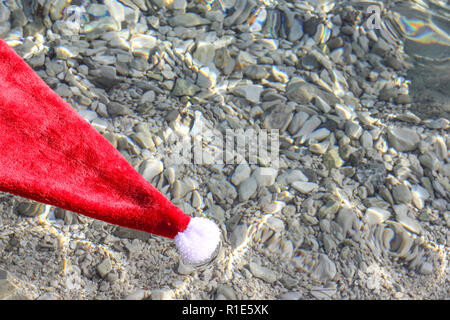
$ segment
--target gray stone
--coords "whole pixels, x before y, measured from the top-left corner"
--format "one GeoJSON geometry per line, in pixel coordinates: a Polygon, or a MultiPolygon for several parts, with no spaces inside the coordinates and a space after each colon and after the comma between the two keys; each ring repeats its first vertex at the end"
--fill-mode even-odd
{"type": "Polygon", "coordinates": [[[239,186],[243,181],[249,178],[251,171],[251,170],[247,163],[240,163],[236,168],[232,176],[231,177],[231,181],[235,186],[239,186]]]}
{"type": "Polygon", "coordinates": [[[313,99],[315,95],[315,91],[316,87],[315,86],[304,81],[298,81],[296,82],[290,83],[287,87],[286,91],[286,95],[289,99],[294,101],[300,104],[308,104],[313,99]]]}
{"type": "Polygon", "coordinates": [[[264,66],[256,65],[249,65],[251,66],[247,66],[244,70],[244,75],[249,78],[253,80],[259,80],[267,78],[269,76],[269,72],[267,70],[264,66]]]}
{"type": "Polygon", "coordinates": [[[167,289],[156,289],[158,290],[153,290],[151,294],[151,299],[154,300],[172,300],[173,294],[173,293],[171,290],[167,289]]]}
{"type": "Polygon", "coordinates": [[[295,134],[294,138],[299,138],[300,143],[302,143],[306,142],[310,134],[320,126],[321,122],[320,118],[317,116],[312,116],[312,117],[305,121],[301,129],[295,134]]]}
{"type": "Polygon", "coordinates": [[[252,176],[242,182],[239,186],[239,191],[238,189],[239,195],[239,201],[245,201],[249,200],[251,196],[255,194],[258,185],[256,179],[252,176]]]}
{"type": "Polygon", "coordinates": [[[120,103],[116,102],[110,102],[107,107],[108,113],[112,116],[119,116],[131,114],[128,108],[124,105],[120,103]]]}
{"type": "Polygon", "coordinates": [[[111,66],[102,66],[97,69],[92,71],[92,75],[94,76],[93,81],[101,87],[107,89],[112,87],[116,84],[118,83],[116,68],[111,66]]]}
{"type": "Polygon", "coordinates": [[[140,166],[139,171],[146,180],[150,182],[154,177],[158,175],[164,170],[164,166],[162,162],[159,160],[155,159],[151,159],[149,160],[144,160],[140,166]]]}
{"type": "Polygon", "coordinates": [[[433,273],[433,265],[427,261],[420,266],[419,273],[426,275],[429,275],[433,273]]]}
{"type": "Polygon", "coordinates": [[[40,215],[44,213],[45,209],[45,204],[33,201],[23,201],[18,204],[15,209],[18,215],[29,217],[35,217],[40,215]]]}
{"type": "Polygon", "coordinates": [[[174,88],[172,92],[174,96],[194,96],[200,89],[197,85],[190,81],[179,78],[176,81],[174,88]]]}
{"type": "Polygon", "coordinates": [[[348,231],[351,230],[352,226],[354,222],[357,217],[354,211],[348,208],[341,208],[336,219],[336,222],[342,227],[344,235],[345,236],[348,231]]]}
{"type": "Polygon", "coordinates": [[[260,97],[263,90],[263,87],[260,85],[242,85],[244,86],[239,86],[234,89],[233,92],[234,93],[238,95],[242,96],[248,100],[250,102],[255,104],[260,103],[260,97]]]}
{"type": "Polygon", "coordinates": [[[97,264],[97,271],[100,276],[100,277],[105,278],[108,273],[112,271],[112,264],[110,259],[109,258],[105,258],[98,266],[97,264]]]}
{"type": "Polygon", "coordinates": [[[253,262],[250,262],[249,265],[250,272],[256,277],[261,279],[269,283],[273,283],[277,280],[277,276],[275,272],[274,271],[270,269],[253,262]]]}
{"type": "Polygon", "coordinates": [[[296,181],[292,183],[292,187],[296,190],[302,193],[306,194],[317,191],[317,190],[319,187],[319,185],[315,183],[309,182],[300,181],[296,181]]]}
{"type": "Polygon", "coordinates": [[[0,300],[4,300],[7,299],[15,294],[17,290],[17,287],[13,284],[11,280],[11,276],[9,272],[5,270],[1,269],[0,270],[0,300]]]}
{"type": "Polygon", "coordinates": [[[279,300],[300,300],[302,297],[302,293],[300,292],[287,292],[283,294],[279,297],[279,300]]]}
{"type": "Polygon", "coordinates": [[[237,225],[233,231],[230,236],[230,242],[233,249],[235,249],[241,246],[247,239],[248,233],[248,229],[246,225],[237,225]]]}
{"type": "Polygon", "coordinates": [[[143,231],[127,228],[118,226],[113,232],[114,235],[120,238],[133,239],[138,239],[145,242],[151,237],[151,234],[143,231]]]}
{"type": "Polygon", "coordinates": [[[420,137],[414,130],[406,128],[389,128],[387,132],[388,140],[390,145],[400,152],[405,152],[412,151],[416,149],[420,141],[420,137]]]}
{"type": "Polygon", "coordinates": [[[140,100],[140,103],[145,104],[154,102],[155,98],[155,92],[151,90],[143,94],[143,95],[140,100]]]}
{"type": "Polygon", "coordinates": [[[330,260],[328,256],[324,254],[320,254],[318,264],[314,270],[311,274],[311,278],[315,280],[323,280],[321,281],[331,280],[335,277],[337,272],[335,263],[331,260],[330,260]]]}
{"type": "Polygon", "coordinates": [[[205,19],[194,13],[186,13],[184,14],[178,15],[168,19],[170,24],[171,25],[175,27],[178,26],[188,27],[187,28],[203,25],[210,24],[211,20],[205,19]]]}
{"type": "Polygon", "coordinates": [[[273,168],[267,167],[259,167],[254,170],[253,175],[259,187],[271,186],[274,183],[278,173],[278,170],[273,168]]]}
{"type": "Polygon", "coordinates": [[[223,295],[226,299],[231,300],[237,300],[237,297],[232,287],[225,284],[220,284],[222,285],[219,285],[216,291],[216,294],[219,295],[223,295]]]}
{"type": "Polygon", "coordinates": [[[288,130],[291,135],[295,135],[303,126],[306,121],[309,117],[309,114],[305,112],[301,111],[299,112],[297,112],[293,117],[288,128],[288,130]]]}
{"type": "Polygon", "coordinates": [[[177,272],[179,274],[184,275],[188,275],[194,272],[195,270],[196,269],[192,266],[188,264],[183,263],[183,261],[180,261],[178,265],[177,272]]]}
{"type": "Polygon", "coordinates": [[[410,190],[407,186],[403,184],[400,184],[393,187],[392,192],[393,197],[397,204],[398,203],[408,203],[412,201],[412,194],[410,190]]]}
{"type": "Polygon", "coordinates": [[[346,121],[345,128],[345,132],[348,137],[352,139],[359,139],[363,132],[362,128],[358,123],[351,121],[346,121]]]}
{"type": "Polygon", "coordinates": [[[142,289],[141,289],[133,292],[124,297],[123,300],[142,300],[145,298],[147,291],[142,289]]]}
{"type": "Polygon", "coordinates": [[[324,164],[328,169],[339,168],[343,165],[343,161],[340,157],[337,149],[331,149],[324,154],[323,158],[323,162],[324,164]]]}
{"type": "Polygon", "coordinates": [[[193,57],[197,60],[203,65],[207,66],[208,65],[213,61],[215,53],[215,49],[214,44],[207,43],[203,43],[198,45],[196,50],[193,55],[193,57]]]}

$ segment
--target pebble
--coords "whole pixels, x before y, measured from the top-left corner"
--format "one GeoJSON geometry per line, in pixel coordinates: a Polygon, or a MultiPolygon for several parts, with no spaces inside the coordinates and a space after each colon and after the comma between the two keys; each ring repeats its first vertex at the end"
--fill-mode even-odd
{"type": "Polygon", "coordinates": [[[331,280],[335,277],[337,272],[335,263],[331,260],[330,260],[328,256],[324,254],[320,254],[319,257],[317,266],[315,268],[311,274],[311,278],[317,280],[325,281],[327,280],[331,280]]]}
{"type": "Polygon", "coordinates": [[[264,187],[273,185],[277,176],[278,172],[278,170],[273,168],[263,167],[259,167],[254,170],[253,175],[258,185],[258,187],[264,187]]]}
{"type": "Polygon", "coordinates": [[[175,96],[193,96],[200,91],[200,89],[197,85],[190,81],[179,78],[178,78],[175,83],[172,93],[175,96]]]}
{"type": "Polygon", "coordinates": [[[326,152],[323,157],[323,162],[324,164],[328,169],[339,168],[343,165],[344,161],[340,158],[339,153],[337,149],[331,149],[326,152]]]}
{"type": "Polygon", "coordinates": [[[388,220],[391,215],[391,214],[388,210],[381,208],[373,207],[369,207],[366,211],[364,216],[365,220],[369,225],[380,224],[387,220],[388,220]]]}
{"type": "Polygon", "coordinates": [[[291,100],[296,102],[300,104],[307,104],[312,101],[313,98],[316,94],[316,88],[315,86],[304,81],[300,81],[294,82],[290,81],[292,82],[287,86],[286,91],[286,96],[291,100]]]}
{"type": "Polygon", "coordinates": [[[235,186],[239,186],[244,180],[248,179],[251,173],[251,170],[247,163],[240,163],[236,168],[232,176],[231,177],[231,181],[235,186]]]}
{"type": "Polygon", "coordinates": [[[303,296],[301,292],[287,292],[283,294],[279,297],[279,300],[300,300],[302,297],[303,296]]]}
{"type": "Polygon", "coordinates": [[[388,140],[390,145],[400,152],[405,152],[414,151],[417,147],[420,141],[420,137],[414,130],[406,128],[389,128],[387,132],[388,140]]]}
{"type": "Polygon", "coordinates": [[[239,201],[245,201],[249,200],[252,195],[254,195],[257,189],[258,185],[256,179],[252,176],[244,180],[241,184],[240,182],[238,191],[239,195],[239,201]]]}
{"type": "Polygon", "coordinates": [[[261,265],[254,262],[250,262],[249,264],[249,268],[252,275],[265,281],[269,283],[273,283],[273,282],[277,281],[277,277],[276,273],[272,270],[268,268],[261,266],[261,265]]]}
{"type": "Polygon", "coordinates": [[[182,259],[178,264],[177,273],[183,275],[188,275],[194,272],[195,270],[195,268],[191,265],[183,263],[182,259]]]}
{"type": "Polygon", "coordinates": [[[310,134],[320,126],[321,122],[321,121],[318,116],[314,116],[305,121],[305,122],[302,127],[294,136],[295,138],[299,138],[300,143],[304,143],[309,137],[310,134]]]}
{"type": "Polygon", "coordinates": [[[11,274],[7,271],[3,269],[0,269],[0,300],[5,300],[12,296],[16,293],[17,289],[17,287],[13,284],[11,276],[11,274]]]}
{"type": "Polygon", "coordinates": [[[172,290],[166,289],[156,289],[158,290],[153,290],[151,293],[151,299],[154,300],[172,300],[173,293],[172,290]]]}
{"type": "Polygon", "coordinates": [[[107,276],[110,271],[111,273],[112,269],[112,264],[110,259],[109,258],[105,258],[98,266],[97,264],[97,271],[101,278],[103,278],[107,276]]]}
{"type": "MultiPolygon", "coordinates": [[[[450,166],[447,162],[450,141],[445,134],[450,125],[447,117],[418,113],[410,103],[415,98],[396,69],[404,68],[391,43],[385,36],[357,27],[358,10],[348,6],[332,8],[330,22],[318,17],[313,5],[299,1],[289,1],[260,9],[266,16],[262,23],[253,18],[261,3],[255,0],[189,1],[183,0],[105,0],[104,4],[87,3],[88,19],[78,26],[65,17],[75,5],[79,11],[85,8],[76,1],[58,0],[35,7],[17,5],[14,1],[0,2],[0,33],[57,94],[73,103],[78,113],[107,138],[149,182],[164,172],[157,186],[166,194],[170,194],[188,215],[200,214],[195,209],[209,209],[205,213],[228,228],[230,246],[235,249],[246,243],[249,235],[248,221],[270,214],[259,231],[263,254],[287,260],[300,250],[303,256],[312,255],[304,267],[311,275],[309,280],[328,282],[322,288],[305,284],[313,298],[330,299],[338,292],[333,279],[342,282],[337,298],[382,297],[378,290],[382,283],[368,282],[367,288],[349,292],[345,282],[349,279],[365,280],[367,269],[366,249],[374,249],[366,238],[379,231],[392,255],[377,255],[386,270],[393,273],[405,263],[392,265],[388,259],[410,258],[414,248],[432,258],[426,244],[408,248],[413,242],[396,231],[405,229],[428,240],[442,242],[448,239],[442,229],[450,224],[448,201],[450,166]],[[170,153],[176,137],[199,131],[196,113],[203,111],[204,123],[223,132],[229,128],[259,128],[280,130],[281,153],[279,170],[264,166],[269,163],[261,158],[259,167],[249,164],[200,166],[193,172],[153,158],[156,153],[170,153]],[[184,178],[185,174],[198,176],[198,182],[184,178]],[[338,263],[334,264],[336,250],[341,250],[338,263]]],[[[113,262],[95,253],[87,255],[101,261],[96,270],[103,279],[96,288],[83,275],[90,265],[73,269],[62,287],[68,291],[62,297],[55,280],[51,284],[57,293],[37,296],[65,298],[96,291],[96,299],[116,296],[123,273],[111,271],[113,262]]],[[[199,273],[200,287],[206,281],[217,299],[235,299],[252,295],[236,281],[232,285],[218,284],[233,279],[233,272],[199,273]]],[[[146,254],[141,245],[152,237],[147,233],[116,226],[111,233],[122,239],[112,245],[128,250],[129,256],[146,254]]],[[[259,261],[241,270],[244,278],[261,277],[270,288],[277,279],[278,266],[264,268],[259,261]]],[[[303,297],[298,291],[298,274],[291,279],[284,273],[280,283],[291,291],[283,294],[261,290],[257,294],[297,300],[303,297]]],[[[56,224],[83,237],[84,223],[78,223],[75,213],[54,210],[54,215],[64,219],[56,224]]],[[[15,212],[25,216],[40,216],[48,207],[38,203],[24,204],[20,200],[15,212]]],[[[425,261],[423,257],[415,260],[414,271],[429,276],[441,266],[425,261]]],[[[55,247],[46,237],[32,245],[40,255],[55,247]]],[[[183,284],[182,278],[195,273],[192,267],[179,264],[176,268],[180,288],[183,284]]],[[[4,237],[3,242],[20,253],[28,247],[26,240],[16,237],[16,244],[4,237]]],[[[139,274],[147,261],[143,255],[142,261],[126,266],[130,276],[139,274]]],[[[152,299],[174,298],[172,289],[153,290],[152,299]]],[[[128,294],[124,299],[145,299],[151,292],[141,289],[128,294]]],[[[106,233],[108,224],[93,222],[92,232],[106,233]]],[[[30,279],[27,269],[23,271],[12,254],[12,264],[30,279]]],[[[206,298],[200,291],[186,296],[206,298]]],[[[74,242],[69,249],[83,252],[74,242]]],[[[4,282],[0,273],[0,300],[4,282]]],[[[104,246],[112,243],[106,236],[104,246]]]]}
{"type": "Polygon", "coordinates": [[[26,202],[21,202],[17,205],[16,210],[17,214],[28,217],[35,217],[40,215],[44,213],[45,211],[46,205],[42,203],[31,201],[24,201],[26,202]]]}
{"type": "Polygon", "coordinates": [[[433,265],[430,263],[429,262],[425,262],[420,266],[419,273],[423,274],[424,275],[431,275],[433,272],[433,265]]]}
{"type": "Polygon", "coordinates": [[[412,201],[412,194],[410,190],[407,186],[403,184],[400,184],[393,187],[392,192],[393,197],[397,204],[398,203],[408,203],[412,201]]]}
{"type": "Polygon", "coordinates": [[[229,300],[237,300],[237,297],[232,287],[228,285],[224,284],[220,284],[222,285],[219,285],[216,291],[216,295],[221,295],[225,298],[229,300]]]}
{"type": "Polygon", "coordinates": [[[250,102],[256,104],[260,103],[260,99],[263,88],[261,85],[245,85],[237,87],[233,90],[234,93],[244,97],[245,98],[250,102]]]}
{"type": "Polygon", "coordinates": [[[309,194],[309,193],[317,191],[319,187],[319,185],[315,183],[302,181],[296,181],[291,184],[294,189],[304,194],[309,194]]]}
{"type": "Polygon", "coordinates": [[[357,219],[357,217],[354,211],[348,208],[341,208],[337,216],[336,221],[342,228],[344,236],[348,233],[347,232],[351,230],[355,220],[357,219]]]}
{"type": "Polygon", "coordinates": [[[124,297],[123,300],[142,300],[146,297],[147,291],[142,289],[141,289],[133,292],[124,297]]]}
{"type": "Polygon", "coordinates": [[[178,15],[169,19],[169,23],[174,27],[181,26],[189,28],[190,27],[194,27],[212,23],[211,22],[211,21],[207,19],[203,18],[198,15],[194,13],[187,13],[179,15],[178,15]]]}
{"type": "Polygon", "coordinates": [[[230,237],[230,242],[233,249],[239,248],[242,245],[247,241],[248,229],[246,225],[239,225],[237,226],[236,226],[232,233],[230,237]]]}
{"type": "Polygon", "coordinates": [[[107,106],[108,114],[112,116],[121,116],[130,114],[130,112],[128,108],[124,105],[120,103],[116,102],[110,102],[107,106]]]}
{"type": "Polygon", "coordinates": [[[149,160],[144,160],[141,164],[139,168],[139,171],[141,174],[147,181],[151,182],[154,177],[160,174],[164,170],[164,166],[162,162],[159,160],[155,159],[151,159],[149,160]]]}

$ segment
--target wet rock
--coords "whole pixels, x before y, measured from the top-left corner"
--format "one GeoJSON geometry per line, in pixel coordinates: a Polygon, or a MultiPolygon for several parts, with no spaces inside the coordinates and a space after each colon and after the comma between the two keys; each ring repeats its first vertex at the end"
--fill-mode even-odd
{"type": "Polygon", "coordinates": [[[173,90],[172,93],[174,96],[194,96],[200,89],[198,86],[190,81],[178,78],[176,82],[173,90]]]}
{"type": "Polygon", "coordinates": [[[13,284],[10,273],[6,270],[0,269],[0,300],[5,300],[12,296],[16,293],[17,289],[17,287],[13,284]]]}
{"type": "Polygon", "coordinates": [[[323,159],[324,165],[329,169],[336,168],[340,168],[343,164],[343,160],[340,158],[339,153],[337,149],[332,149],[330,150],[324,154],[323,159]]]}
{"type": "Polygon", "coordinates": [[[98,273],[102,278],[106,277],[108,273],[112,271],[112,264],[110,259],[108,258],[104,259],[98,266],[97,264],[97,269],[96,267],[98,273]]]}
{"type": "Polygon", "coordinates": [[[424,275],[431,275],[433,272],[433,265],[430,263],[429,262],[425,262],[420,266],[419,273],[423,274],[424,275]]]}
{"type": "Polygon", "coordinates": [[[389,128],[387,132],[388,140],[390,145],[400,152],[405,152],[412,151],[416,149],[420,141],[420,137],[414,130],[406,128],[389,128]]]}
{"type": "Polygon", "coordinates": [[[251,170],[247,163],[242,163],[237,166],[231,178],[231,181],[235,186],[239,186],[241,184],[240,183],[249,178],[251,171],[251,170]]]}
{"type": "Polygon", "coordinates": [[[315,191],[319,188],[319,185],[315,183],[312,182],[296,181],[292,183],[292,187],[296,190],[304,194],[308,194],[315,191]]]}
{"type": "Polygon", "coordinates": [[[25,202],[21,202],[17,205],[16,210],[17,214],[28,217],[35,217],[40,215],[44,213],[46,205],[42,203],[31,201],[23,201],[25,202]]]}
{"type": "Polygon", "coordinates": [[[233,249],[235,249],[239,247],[247,241],[248,231],[248,229],[246,225],[237,225],[230,236],[230,242],[233,249]]]}
{"type": "Polygon", "coordinates": [[[311,274],[311,277],[316,280],[331,280],[335,277],[337,272],[335,263],[331,260],[330,260],[328,256],[324,254],[319,254],[318,264],[311,274]]]}
{"type": "Polygon", "coordinates": [[[92,70],[91,74],[94,76],[93,81],[101,87],[107,89],[112,87],[118,83],[119,81],[117,78],[116,68],[111,66],[102,66],[95,70],[92,70]]]}
{"type": "Polygon", "coordinates": [[[304,81],[298,81],[289,84],[286,90],[286,95],[289,99],[294,101],[300,104],[306,104],[312,101],[312,100],[316,94],[316,87],[304,81]]]}
{"type": "Polygon", "coordinates": [[[301,292],[287,292],[283,294],[279,297],[279,300],[300,300],[302,297],[303,296],[301,292]]]}
{"type": "Polygon", "coordinates": [[[158,175],[164,170],[164,166],[162,162],[160,160],[152,159],[150,160],[144,160],[140,166],[139,171],[142,175],[147,181],[151,182],[154,177],[158,175]]]}
{"type": "Polygon", "coordinates": [[[124,104],[116,102],[110,102],[107,106],[108,114],[112,116],[119,116],[128,115],[130,114],[130,110],[124,104]]]}
{"type": "Polygon", "coordinates": [[[269,283],[273,283],[277,280],[277,276],[275,272],[272,270],[268,268],[262,266],[254,262],[250,262],[249,267],[250,271],[254,276],[263,280],[269,283]]]}
{"type": "Polygon", "coordinates": [[[151,299],[154,300],[172,300],[173,294],[172,290],[166,289],[156,289],[158,290],[153,290],[151,293],[151,299]]]}
{"type": "Polygon", "coordinates": [[[177,26],[181,26],[189,28],[190,27],[194,27],[209,24],[211,23],[211,21],[207,19],[205,19],[194,13],[187,13],[179,15],[169,18],[169,22],[172,26],[176,27],[177,26]]]}
{"type": "Polygon", "coordinates": [[[253,176],[255,179],[259,187],[271,186],[274,183],[278,173],[278,170],[273,168],[257,167],[259,168],[256,168],[253,174],[253,176]]]}
{"type": "Polygon", "coordinates": [[[398,203],[410,203],[412,200],[412,194],[410,190],[407,186],[403,184],[400,184],[393,187],[392,192],[393,197],[397,204],[398,203]]]}
{"type": "Polygon", "coordinates": [[[241,96],[245,98],[250,102],[256,104],[260,102],[260,97],[263,90],[263,87],[260,85],[245,85],[237,87],[233,90],[233,94],[234,93],[241,96]]]}
{"type": "Polygon", "coordinates": [[[257,189],[258,185],[256,180],[252,175],[251,177],[243,181],[239,186],[239,201],[246,201],[250,199],[255,193],[257,189]]]}
{"type": "Polygon", "coordinates": [[[147,291],[142,289],[141,289],[133,292],[124,297],[123,300],[142,300],[145,298],[147,291]]]}

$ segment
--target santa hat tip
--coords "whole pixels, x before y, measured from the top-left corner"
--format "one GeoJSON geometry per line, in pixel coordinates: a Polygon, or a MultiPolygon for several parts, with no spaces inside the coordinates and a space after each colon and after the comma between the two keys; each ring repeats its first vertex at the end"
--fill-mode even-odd
{"type": "Polygon", "coordinates": [[[213,255],[220,243],[220,231],[217,225],[213,221],[206,218],[196,217],[191,219],[186,229],[182,232],[178,233],[174,239],[177,247],[184,261],[193,264],[203,263],[211,259],[213,255]]]}

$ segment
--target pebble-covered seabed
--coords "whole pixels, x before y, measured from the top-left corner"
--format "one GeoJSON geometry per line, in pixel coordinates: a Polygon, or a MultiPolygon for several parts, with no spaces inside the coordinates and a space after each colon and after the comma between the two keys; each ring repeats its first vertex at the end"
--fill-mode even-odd
{"type": "MultiPolygon", "coordinates": [[[[332,7],[304,1],[219,0],[214,1],[158,0],[116,0],[94,1],[43,0],[35,1],[8,0],[0,2],[0,36],[20,54],[49,86],[57,92],[116,147],[142,175],[191,216],[207,216],[219,223],[224,235],[222,250],[211,264],[198,269],[182,264],[172,240],[115,226],[4,193],[0,194],[0,299],[449,299],[450,182],[448,106],[415,98],[406,74],[415,64],[404,54],[402,38],[388,35],[396,19],[387,20],[397,2],[348,2],[336,1],[332,7]],[[225,129],[279,129],[280,167],[273,169],[268,158],[260,155],[257,163],[209,164],[179,164],[170,155],[176,152],[177,142],[202,137],[201,126],[225,133],[225,129]],[[364,27],[367,5],[382,6],[383,28],[372,30],[364,27]],[[432,107],[440,112],[418,113],[413,110],[428,110],[432,107]]],[[[214,156],[216,147],[205,135],[204,156],[214,156]]]]}

